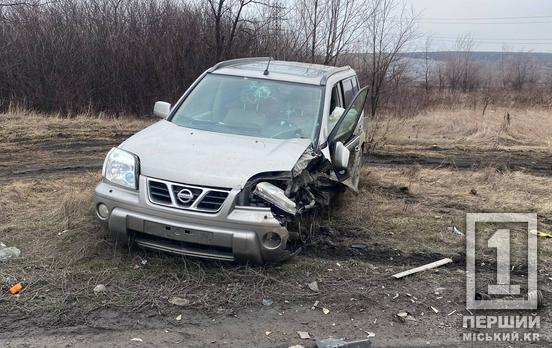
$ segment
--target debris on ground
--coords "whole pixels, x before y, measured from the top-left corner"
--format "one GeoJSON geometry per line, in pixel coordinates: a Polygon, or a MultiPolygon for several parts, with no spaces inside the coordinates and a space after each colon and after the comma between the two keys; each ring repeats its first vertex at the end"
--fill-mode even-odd
{"type": "Polygon", "coordinates": [[[170,303],[177,306],[188,306],[190,303],[191,302],[187,299],[179,297],[173,297],[169,299],[169,303],[170,303]]]}
{"type": "Polygon", "coordinates": [[[316,301],[315,302],[311,308],[311,310],[315,310],[318,306],[319,302],[318,300],[316,301]]]}
{"type": "Polygon", "coordinates": [[[295,345],[288,347],[289,348],[306,348],[304,346],[300,345],[295,345]]]}
{"type": "Polygon", "coordinates": [[[409,313],[405,311],[400,311],[402,312],[398,312],[396,315],[402,322],[409,321],[416,321],[416,319],[409,313]]]}
{"type": "Polygon", "coordinates": [[[307,284],[308,288],[314,292],[319,292],[319,290],[318,283],[315,281],[312,282],[307,284]]]}
{"type": "Polygon", "coordinates": [[[182,317],[181,313],[180,316],[179,314],[176,318],[175,317],[176,321],[181,321],[182,317]]]}
{"type": "Polygon", "coordinates": [[[447,225],[447,232],[453,234],[453,235],[457,235],[462,236],[463,234],[457,227],[453,225],[449,225],[448,227],[447,225]]]}
{"type": "Polygon", "coordinates": [[[273,332],[270,331],[265,331],[265,335],[268,336],[273,332]]]}
{"type": "Polygon", "coordinates": [[[18,283],[9,288],[9,292],[13,295],[15,295],[19,293],[23,288],[23,284],[22,283],[18,283]]]}
{"type": "Polygon", "coordinates": [[[439,310],[436,308],[432,306],[429,307],[436,313],[439,313],[439,310]]]}
{"type": "Polygon", "coordinates": [[[266,306],[271,306],[273,304],[273,300],[269,299],[263,299],[262,302],[263,305],[266,306]]]}
{"type": "Polygon", "coordinates": [[[7,247],[4,243],[0,243],[0,261],[5,261],[10,259],[19,257],[21,253],[21,252],[18,248],[14,247],[7,247]]]}
{"type": "Polygon", "coordinates": [[[330,310],[326,308],[322,308],[322,312],[326,315],[330,313],[330,310]]]}
{"type": "Polygon", "coordinates": [[[447,314],[447,316],[449,316],[457,312],[455,311],[457,310],[453,310],[453,311],[447,314]]]}
{"type": "Polygon", "coordinates": [[[392,275],[393,278],[399,279],[412,274],[442,266],[449,263],[453,262],[452,259],[448,258],[444,258],[444,259],[437,261],[418,267],[405,271],[392,275]]]}
{"type": "Polygon", "coordinates": [[[542,231],[538,231],[537,234],[538,237],[547,238],[552,238],[552,233],[542,231]]]}
{"type": "Polygon", "coordinates": [[[308,332],[301,331],[297,331],[297,333],[301,339],[309,339],[311,338],[308,332]]]}
{"type": "Polygon", "coordinates": [[[365,249],[369,246],[365,243],[352,243],[351,246],[351,248],[356,249],[365,249]]]}
{"type": "Polygon", "coordinates": [[[366,348],[371,347],[371,342],[368,340],[351,341],[347,342],[343,339],[327,338],[329,339],[317,340],[316,343],[316,347],[319,348],[366,348]]]}
{"type": "Polygon", "coordinates": [[[140,338],[132,338],[131,341],[138,342],[142,342],[144,341],[140,338]]]}
{"type": "Polygon", "coordinates": [[[473,188],[470,190],[470,194],[475,195],[473,196],[477,195],[477,193],[476,189],[473,188]]]}
{"type": "Polygon", "coordinates": [[[96,294],[105,292],[107,291],[106,286],[102,284],[99,284],[95,286],[93,290],[96,294]]]}

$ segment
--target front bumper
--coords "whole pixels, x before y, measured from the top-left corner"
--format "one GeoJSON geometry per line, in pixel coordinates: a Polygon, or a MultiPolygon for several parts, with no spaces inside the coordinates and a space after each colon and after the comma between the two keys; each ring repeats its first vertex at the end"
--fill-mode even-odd
{"type": "Polygon", "coordinates": [[[287,229],[276,220],[268,208],[244,207],[234,206],[235,199],[240,190],[233,188],[219,213],[211,214],[182,210],[150,203],[146,190],[146,177],[140,176],[140,188],[138,192],[122,188],[105,181],[100,182],[96,188],[95,195],[96,208],[101,202],[108,207],[109,216],[105,219],[98,218],[117,240],[132,241],[142,247],[185,255],[232,261],[240,261],[258,263],[278,261],[290,253],[285,249],[289,235],[287,229]],[[277,248],[269,248],[262,243],[263,236],[270,232],[278,234],[283,241],[277,248]]]}

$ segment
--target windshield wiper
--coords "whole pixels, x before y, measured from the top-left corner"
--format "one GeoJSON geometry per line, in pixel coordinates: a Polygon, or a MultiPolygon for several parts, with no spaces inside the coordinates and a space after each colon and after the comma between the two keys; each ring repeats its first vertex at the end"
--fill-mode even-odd
{"type": "Polygon", "coordinates": [[[257,132],[261,130],[261,127],[257,126],[254,127],[241,125],[229,125],[222,122],[218,122],[217,125],[230,129],[238,130],[253,131],[257,131],[257,132]]]}
{"type": "Polygon", "coordinates": [[[190,125],[196,125],[194,124],[203,125],[216,125],[220,123],[218,121],[206,120],[205,120],[190,118],[191,119],[187,120],[190,125]]]}

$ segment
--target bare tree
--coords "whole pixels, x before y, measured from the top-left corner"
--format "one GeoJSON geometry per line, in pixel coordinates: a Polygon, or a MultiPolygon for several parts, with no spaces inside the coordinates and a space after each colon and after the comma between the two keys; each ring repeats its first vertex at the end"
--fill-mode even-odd
{"type": "Polygon", "coordinates": [[[324,34],[325,38],[324,49],[322,62],[326,65],[336,65],[340,54],[344,51],[354,42],[358,40],[358,35],[362,27],[365,16],[370,15],[369,10],[366,6],[366,0],[327,0],[326,3],[328,16],[326,21],[324,34]]]}
{"type": "Polygon", "coordinates": [[[520,91],[528,87],[531,87],[535,85],[537,79],[535,62],[531,57],[523,52],[511,53],[506,60],[504,78],[505,84],[513,90],[520,91]]]}
{"type": "Polygon", "coordinates": [[[317,50],[320,44],[320,32],[322,29],[322,19],[326,17],[326,7],[322,4],[327,0],[296,0],[295,6],[297,19],[295,31],[296,29],[302,35],[303,47],[308,48],[310,62],[314,63],[316,62],[317,50]]]}
{"type": "Polygon", "coordinates": [[[425,41],[424,50],[424,85],[426,92],[429,92],[431,85],[430,83],[432,70],[432,61],[429,54],[430,50],[431,50],[432,40],[431,36],[427,36],[425,41]]]}
{"type": "Polygon", "coordinates": [[[380,105],[380,100],[385,86],[388,79],[388,73],[391,67],[398,63],[401,58],[401,54],[407,45],[416,38],[415,15],[407,9],[406,3],[400,0],[370,0],[370,6],[372,10],[369,17],[366,19],[367,29],[367,47],[370,53],[365,56],[365,65],[367,73],[368,84],[370,87],[370,116],[375,117],[380,105]]]}
{"type": "Polygon", "coordinates": [[[327,65],[336,65],[340,55],[358,41],[359,35],[363,25],[363,21],[369,8],[366,7],[366,0],[296,0],[295,6],[296,10],[295,15],[297,16],[296,31],[302,35],[303,47],[308,47],[309,51],[309,60],[314,63],[317,62],[327,65]]]}
{"type": "Polygon", "coordinates": [[[223,58],[227,57],[232,51],[235,40],[240,24],[244,22],[243,15],[245,8],[251,5],[266,5],[266,3],[259,0],[206,0],[214,25],[214,36],[215,60],[219,61],[223,58]]]}
{"type": "Polygon", "coordinates": [[[480,85],[480,66],[474,57],[473,50],[475,46],[475,43],[471,35],[463,35],[458,37],[456,44],[456,51],[450,52],[445,67],[445,72],[448,85],[451,90],[456,90],[460,89],[465,92],[474,90],[480,85]]]}

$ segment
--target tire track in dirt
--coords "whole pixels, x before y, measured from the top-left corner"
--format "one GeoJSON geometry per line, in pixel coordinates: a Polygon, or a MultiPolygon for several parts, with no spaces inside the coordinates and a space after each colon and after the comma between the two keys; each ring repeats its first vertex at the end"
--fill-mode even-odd
{"type": "Polygon", "coordinates": [[[0,151],[0,158],[3,162],[0,166],[0,182],[6,182],[14,180],[40,178],[51,175],[57,175],[66,173],[71,174],[90,171],[97,171],[102,168],[104,157],[110,148],[121,143],[124,139],[95,140],[89,139],[84,140],[66,139],[61,139],[54,141],[51,139],[43,143],[36,144],[36,146],[30,147],[26,144],[16,151],[6,146],[0,151]],[[47,159],[39,155],[44,153],[48,154],[47,159]],[[33,157],[33,149],[36,156],[36,158],[33,157]]]}
{"type": "Polygon", "coordinates": [[[408,150],[392,149],[378,150],[365,156],[364,163],[368,165],[387,166],[409,166],[417,164],[423,167],[440,168],[450,168],[470,170],[479,169],[487,167],[493,167],[500,171],[510,170],[527,172],[535,175],[548,176],[552,175],[552,153],[533,151],[516,151],[482,150],[478,151],[432,147],[429,149],[422,149],[418,150],[406,149],[408,150]]]}

